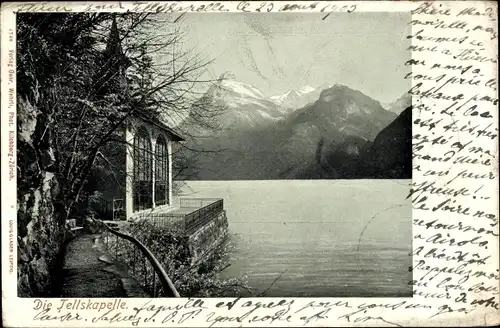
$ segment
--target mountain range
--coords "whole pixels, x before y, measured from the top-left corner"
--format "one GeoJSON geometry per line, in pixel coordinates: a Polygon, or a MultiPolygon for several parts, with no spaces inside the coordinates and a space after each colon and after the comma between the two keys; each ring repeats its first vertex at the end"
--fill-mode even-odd
{"type": "Polygon", "coordinates": [[[411,177],[411,165],[408,172],[404,158],[409,154],[411,163],[411,104],[405,109],[396,109],[409,103],[405,95],[391,104],[391,111],[384,108],[380,103],[361,92],[340,84],[322,86],[315,88],[309,86],[289,91],[282,95],[267,97],[255,87],[237,80],[233,74],[227,72],[203,95],[203,100],[225,109],[217,118],[219,125],[217,133],[205,132],[206,137],[191,140],[188,148],[209,151],[193,152],[187,156],[196,159],[197,175],[181,177],[185,179],[212,180],[293,179],[405,178],[411,177]]]}

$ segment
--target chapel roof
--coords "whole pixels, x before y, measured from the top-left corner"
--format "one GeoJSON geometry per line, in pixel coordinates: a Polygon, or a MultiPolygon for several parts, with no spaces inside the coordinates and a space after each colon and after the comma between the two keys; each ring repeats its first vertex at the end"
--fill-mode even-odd
{"type": "Polygon", "coordinates": [[[172,141],[185,141],[185,140],[180,134],[164,123],[159,120],[154,120],[141,113],[136,113],[135,116],[140,119],[158,128],[167,133],[172,141]]]}

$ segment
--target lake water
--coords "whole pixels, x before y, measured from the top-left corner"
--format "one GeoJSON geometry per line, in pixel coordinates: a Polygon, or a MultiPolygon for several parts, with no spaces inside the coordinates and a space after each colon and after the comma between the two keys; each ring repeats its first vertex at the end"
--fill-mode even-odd
{"type": "Polygon", "coordinates": [[[410,199],[405,199],[408,194],[410,180],[268,180],[264,181],[187,181],[180,197],[223,197],[229,223],[230,237],[235,249],[230,254],[231,266],[222,273],[224,277],[247,275],[249,284],[254,290],[253,296],[267,290],[266,296],[289,297],[321,296],[336,297],[411,297],[412,290],[408,283],[412,277],[408,269],[411,265],[412,224],[410,199]]]}

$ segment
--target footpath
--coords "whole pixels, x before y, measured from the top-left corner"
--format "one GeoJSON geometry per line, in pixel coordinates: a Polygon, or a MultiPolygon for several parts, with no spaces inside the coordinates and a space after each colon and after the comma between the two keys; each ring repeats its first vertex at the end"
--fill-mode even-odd
{"type": "Polygon", "coordinates": [[[128,273],[128,268],[122,263],[115,261],[111,255],[107,253],[100,234],[82,234],[77,236],[67,244],[65,253],[59,278],[60,290],[60,297],[82,298],[83,297],[99,298],[114,297],[150,297],[128,273]]]}

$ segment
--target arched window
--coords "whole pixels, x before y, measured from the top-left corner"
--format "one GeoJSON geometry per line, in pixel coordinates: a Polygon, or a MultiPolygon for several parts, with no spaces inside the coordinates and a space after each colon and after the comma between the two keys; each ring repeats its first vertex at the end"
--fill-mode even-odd
{"type": "Polygon", "coordinates": [[[151,142],[147,130],[142,127],[137,131],[134,140],[134,188],[133,192],[134,196],[133,201],[134,211],[137,211],[145,209],[152,208],[152,189],[153,185],[152,176],[152,155],[151,142]]]}
{"type": "Polygon", "coordinates": [[[164,137],[160,135],[157,140],[155,150],[155,205],[162,205],[169,203],[168,195],[169,197],[168,189],[169,187],[168,182],[168,173],[169,161],[167,143],[164,137]]]}

